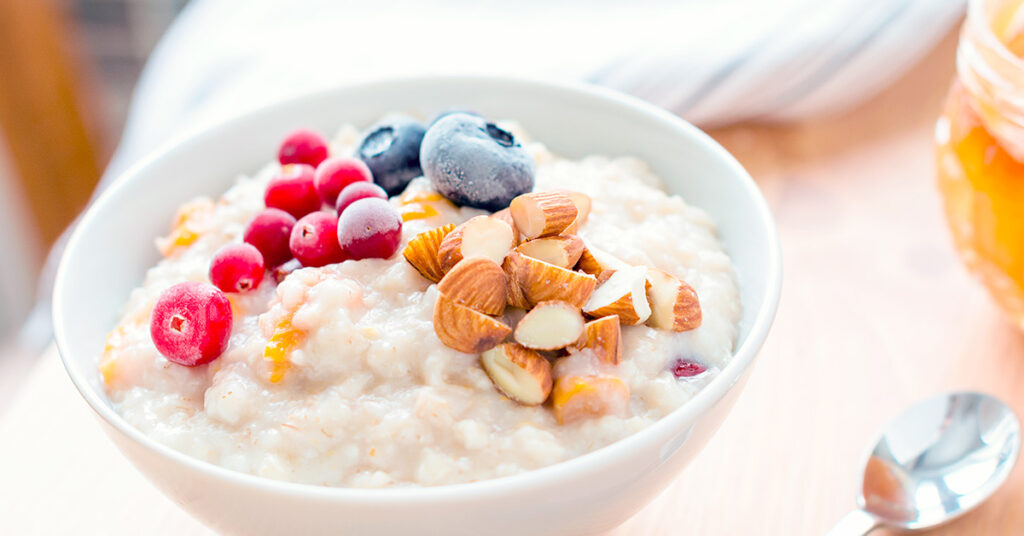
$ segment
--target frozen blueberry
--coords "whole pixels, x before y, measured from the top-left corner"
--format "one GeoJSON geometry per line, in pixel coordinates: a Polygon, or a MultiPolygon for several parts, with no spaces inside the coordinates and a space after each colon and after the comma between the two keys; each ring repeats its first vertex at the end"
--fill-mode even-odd
{"type": "Polygon", "coordinates": [[[424,174],[432,183],[435,189],[456,204],[496,211],[507,207],[514,197],[532,190],[534,185],[535,165],[532,157],[511,133],[478,116],[462,113],[452,113],[441,118],[428,129],[422,144],[420,157],[424,174]]]}
{"type": "Polygon", "coordinates": [[[394,117],[371,126],[363,135],[358,147],[357,156],[370,168],[375,183],[380,186],[391,196],[401,193],[409,182],[422,174],[419,157],[421,144],[426,128],[420,123],[408,117],[394,117]]]}
{"type": "Polygon", "coordinates": [[[438,121],[443,118],[453,114],[465,114],[473,116],[482,117],[477,113],[469,110],[465,110],[456,108],[452,108],[441,112],[434,117],[429,124],[428,128],[433,125],[438,121]]]}

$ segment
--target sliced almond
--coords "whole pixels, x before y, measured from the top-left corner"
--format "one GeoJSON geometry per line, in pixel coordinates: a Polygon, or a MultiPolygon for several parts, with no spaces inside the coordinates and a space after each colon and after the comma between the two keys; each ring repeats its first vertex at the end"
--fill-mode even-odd
{"type": "Polygon", "coordinates": [[[549,191],[524,194],[513,199],[509,208],[516,227],[525,239],[532,239],[547,236],[557,235],[565,230],[577,217],[577,209],[571,198],[565,192],[549,191]]]}
{"type": "Polygon", "coordinates": [[[606,252],[595,247],[590,244],[584,243],[584,248],[575,268],[596,276],[607,270],[616,270],[626,268],[631,265],[606,252]]]}
{"type": "Polygon", "coordinates": [[[647,325],[657,328],[674,331],[687,331],[700,326],[702,322],[702,311],[696,291],[688,284],[666,272],[658,269],[648,269],[647,279],[650,284],[647,295],[651,308],[651,314],[647,321],[647,325]]]}
{"type": "Polygon", "coordinates": [[[646,277],[647,267],[637,266],[614,271],[593,293],[583,308],[583,312],[594,317],[602,317],[612,315],[617,315],[622,325],[639,325],[649,318],[651,311],[646,292],[647,281],[646,277]]]}
{"type": "Polygon", "coordinates": [[[464,353],[480,353],[492,348],[504,340],[512,331],[510,327],[499,320],[454,302],[442,294],[438,296],[433,313],[433,323],[436,335],[447,346],[464,353]]]}
{"type": "Polygon", "coordinates": [[[438,258],[439,265],[444,272],[448,271],[464,258],[479,256],[485,257],[500,265],[512,247],[513,241],[513,232],[511,227],[501,220],[487,216],[482,215],[470,219],[454,228],[439,245],[438,258]]]}
{"type": "Polygon", "coordinates": [[[530,257],[564,268],[570,269],[576,265],[584,249],[583,242],[580,238],[574,235],[542,238],[531,240],[519,245],[516,249],[521,253],[530,257]]]}
{"type": "Polygon", "coordinates": [[[469,257],[456,264],[438,283],[438,292],[456,303],[490,315],[500,315],[504,313],[506,302],[506,278],[504,270],[492,260],[484,257],[469,257]]]}
{"type": "Polygon", "coordinates": [[[584,320],[578,307],[562,301],[547,301],[539,303],[520,320],[515,329],[513,336],[518,343],[528,348],[547,351],[562,349],[578,340],[584,329],[584,320]]]}
{"type": "Polygon", "coordinates": [[[569,376],[558,378],[555,382],[551,394],[552,408],[556,418],[561,425],[581,420],[609,415],[624,415],[629,403],[629,387],[623,380],[615,376],[606,374],[580,376],[569,376]]]}
{"type": "Polygon", "coordinates": [[[618,365],[621,359],[622,348],[620,323],[618,315],[612,315],[593,320],[585,324],[582,334],[579,338],[571,347],[577,350],[589,349],[599,361],[612,365],[618,365]]]}
{"type": "Polygon", "coordinates": [[[531,309],[531,304],[526,298],[519,284],[518,277],[514,272],[515,266],[515,261],[511,259],[511,254],[504,262],[502,267],[506,275],[506,291],[507,305],[523,309],[531,309]]]}
{"type": "Polygon", "coordinates": [[[576,234],[581,226],[587,221],[591,208],[591,198],[584,193],[566,190],[562,191],[570,197],[577,209],[577,215],[573,222],[560,234],[576,234]]]}
{"type": "Polygon", "coordinates": [[[522,404],[529,405],[540,405],[546,400],[552,389],[552,369],[550,363],[539,353],[515,343],[503,343],[483,353],[480,358],[482,367],[495,385],[505,396],[522,404]]]}
{"type": "Polygon", "coordinates": [[[506,260],[506,270],[518,284],[527,302],[533,305],[550,300],[565,301],[579,308],[588,301],[596,286],[596,277],[560,267],[524,255],[514,250],[506,260]]]}
{"type": "Polygon", "coordinates": [[[517,228],[516,227],[509,208],[506,208],[492,214],[491,217],[498,219],[508,224],[513,231],[513,246],[520,244],[522,238],[517,228]]]}
{"type": "Polygon", "coordinates": [[[455,224],[448,224],[419,234],[412,238],[408,244],[403,250],[403,257],[425,278],[436,283],[443,277],[444,273],[441,268],[438,259],[438,253],[441,242],[455,228],[455,224]]]}

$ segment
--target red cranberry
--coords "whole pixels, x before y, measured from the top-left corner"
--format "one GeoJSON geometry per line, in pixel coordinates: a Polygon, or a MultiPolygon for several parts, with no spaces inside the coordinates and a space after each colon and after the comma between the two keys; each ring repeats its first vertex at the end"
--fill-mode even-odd
{"type": "Polygon", "coordinates": [[[692,377],[700,374],[706,371],[706,367],[702,364],[692,360],[679,358],[673,362],[671,370],[676,378],[692,377]]]}
{"type": "Polygon", "coordinates": [[[287,212],[296,218],[300,218],[319,209],[322,203],[314,185],[314,170],[311,166],[304,164],[284,165],[278,174],[271,179],[265,191],[264,199],[267,207],[278,208],[287,212]]]}
{"type": "Polygon", "coordinates": [[[292,258],[289,246],[289,239],[296,219],[286,212],[275,208],[268,208],[256,215],[246,228],[244,234],[244,241],[256,247],[262,255],[266,267],[271,268],[279,265],[292,258]]]}
{"type": "Polygon", "coordinates": [[[354,259],[379,258],[389,258],[395,253],[401,240],[402,219],[398,212],[385,200],[374,198],[365,198],[354,202],[341,214],[338,226],[338,240],[347,257],[354,259]]]}
{"type": "Polygon", "coordinates": [[[205,364],[219,357],[228,347],[233,322],[231,306],[225,294],[212,285],[198,282],[185,282],[173,286],[164,291],[155,304],[152,312],[150,328],[151,337],[158,351],[170,361],[185,366],[195,366],[205,364]]]}
{"type": "Polygon", "coordinates": [[[209,275],[211,282],[223,292],[232,292],[237,293],[249,291],[257,287],[262,280],[264,273],[264,265],[263,256],[256,247],[247,243],[235,243],[225,245],[216,252],[210,264],[209,275]]]}
{"type": "Polygon", "coordinates": [[[339,215],[351,204],[359,199],[370,198],[374,198],[386,200],[388,197],[384,189],[377,185],[371,182],[357,182],[345,187],[338,196],[336,204],[336,210],[339,215]]]}
{"type": "Polygon", "coordinates": [[[327,143],[318,133],[305,129],[299,129],[292,132],[283,140],[278,153],[278,160],[282,165],[291,164],[305,164],[316,167],[328,157],[328,150],[327,143]]]}
{"type": "Polygon", "coordinates": [[[322,162],[317,168],[315,174],[315,186],[323,202],[334,207],[339,193],[352,183],[372,182],[372,174],[367,165],[359,159],[350,157],[332,157],[322,162]]]}
{"type": "Polygon", "coordinates": [[[337,232],[338,219],[335,215],[327,212],[314,212],[300,219],[293,228],[289,244],[292,253],[304,267],[317,267],[344,261],[345,257],[338,243],[337,232]]]}

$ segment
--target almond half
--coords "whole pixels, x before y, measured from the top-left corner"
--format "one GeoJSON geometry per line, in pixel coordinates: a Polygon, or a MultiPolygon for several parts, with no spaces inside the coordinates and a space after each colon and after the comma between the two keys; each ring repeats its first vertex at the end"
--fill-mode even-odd
{"type": "Polygon", "coordinates": [[[565,192],[547,191],[520,195],[512,200],[509,208],[516,227],[525,239],[532,239],[547,236],[557,235],[565,230],[577,217],[577,209],[571,198],[565,192]]]}
{"type": "Polygon", "coordinates": [[[646,325],[661,329],[675,331],[686,331],[699,327],[702,322],[702,311],[696,291],[690,285],[660,269],[648,269],[647,278],[650,284],[647,294],[651,308],[651,313],[646,325]]]}
{"type": "Polygon", "coordinates": [[[444,238],[455,228],[455,224],[448,224],[425,232],[420,233],[413,237],[403,250],[403,256],[423,277],[435,283],[441,279],[444,274],[438,261],[438,253],[440,245],[444,238]]]}
{"type": "Polygon", "coordinates": [[[584,243],[584,248],[576,265],[576,268],[586,273],[596,276],[607,270],[618,270],[629,267],[630,265],[614,256],[589,244],[584,243]]]}
{"type": "Polygon", "coordinates": [[[506,278],[504,270],[492,260],[484,257],[469,257],[456,264],[438,283],[438,292],[456,303],[490,315],[503,315],[506,303],[506,278]]]}
{"type": "Polygon", "coordinates": [[[646,277],[647,267],[637,266],[614,271],[593,293],[588,301],[583,307],[583,312],[594,317],[602,317],[612,315],[618,315],[621,324],[628,325],[638,325],[647,320],[651,314],[651,310],[646,293],[647,282],[646,277]]]}
{"type": "Polygon", "coordinates": [[[531,308],[531,304],[526,298],[519,284],[517,275],[514,271],[516,268],[516,260],[510,255],[504,262],[502,267],[506,275],[506,291],[507,305],[527,310],[531,308]]]}
{"type": "Polygon", "coordinates": [[[483,353],[480,357],[482,367],[499,391],[512,400],[527,405],[540,405],[546,400],[552,389],[552,369],[550,363],[539,353],[515,343],[503,343],[483,353]]]}
{"type": "Polygon", "coordinates": [[[435,332],[438,337],[446,346],[465,353],[480,353],[492,348],[505,339],[512,331],[510,327],[499,320],[454,302],[442,294],[438,296],[433,313],[433,323],[435,332]]]}
{"type": "Polygon", "coordinates": [[[624,415],[629,403],[629,387],[623,380],[615,376],[606,374],[581,376],[569,376],[558,378],[555,382],[551,394],[552,408],[558,422],[563,425],[581,420],[609,415],[624,415]]]}
{"type": "Polygon", "coordinates": [[[527,348],[546,351],[562,349],[578,340],[583,332],[584,328],[584,320],[578,308],[566,302],[558,301],[547,301],[539,303],[520,320],[515,329],[513,336],[517,342],[527,348]]]}
{"type": "Polygon", "coordinates": [[[593,320],[585,324],[582,334],[579,338],[571,347],[577,350],[589,349],[599,361],[612,365],[618,365],[621,359],[622,348],[620,323],[618,315],[612,315],[593,320]]]}
{"type": "Polygon", "coordinates": [[[596,286],[596,277],[560,267],[524,255],[514,250],[506,260],[506,271],[519,286],[527,302],[534,305],[544,301],[554,300],[567,302],[579,308],[588,301],[596,286]]]}
{"type": "Polygon", "coordinates": [[[541,238],[528,241],[519,245],[516,250],[525,255],[560,267],[570,269],[575,266],[583,252],[584,247],[582,239],[574,235],[566,235],[553,237],[541,238]]]}
{"type": "Polygon", "coordinates": [[[581,226],[586,222],[590,212],[592,202],[590,197],[584,193],[566,190],[562,190],[573,202],[577,209],[577,215],[573,222],[560,234],[576,234],[581,226]]]}
{"type": "Polygon", "coordinates": [[[438,253],[438,261],[442,271],[447,272],[464,258],[479,256],[485,257],[500,265],[512,247],[513,241],[513,232],[511,227],[501,220],[487,216],[482,215],[470,219],[454,228],[440,243],[438,253]]]}
{"type": "Polygon", "coordinates": [[[492,214],[491,217],[504,222],[513,230],[513,246],[520,244],[522,238],[517,228],[516,227],[509,208],[506,208],[492,214]]]}

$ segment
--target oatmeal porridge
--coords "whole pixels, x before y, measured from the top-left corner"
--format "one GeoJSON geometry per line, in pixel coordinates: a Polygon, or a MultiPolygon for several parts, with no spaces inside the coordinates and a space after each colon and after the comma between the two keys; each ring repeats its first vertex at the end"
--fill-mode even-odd
{"type": "Polygon", "coordinates": [[[156,240],[163,256],[130,297],[100,359],[98,368],[115,409],[131,424],[155,440],[194,457],[241,472],[314,485],[372,488],[453,484],[516,474],[583,455],[643,429],[691,399],[730,360],[741,310],[732,266],[706,213],[663,191],[659,178],[640,160],[594,156],[573,160],[556,156],[512,123],[492,124],[472,113],[450,113],[427,126],[407,118],[387,118],[363,132],[346,125],[329,143],[310,131],[296,131],[284,141],[276,162],[240,179],[218,199],[198,198],[181,207],[168,235],[156,240]]]}

